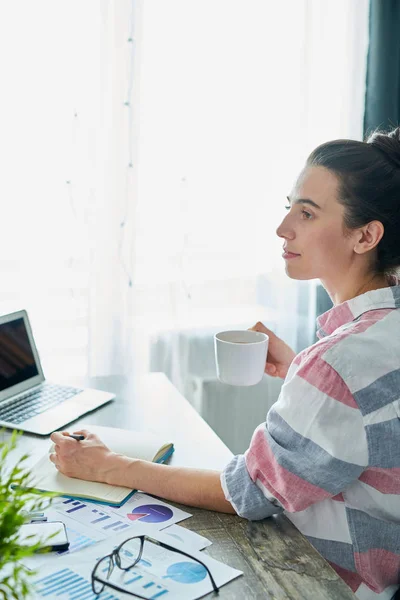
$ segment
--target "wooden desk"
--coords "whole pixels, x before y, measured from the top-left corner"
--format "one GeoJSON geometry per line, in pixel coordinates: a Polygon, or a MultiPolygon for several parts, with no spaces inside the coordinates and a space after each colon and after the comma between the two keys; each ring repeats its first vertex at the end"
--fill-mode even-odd
{"type": "MultiPolygon", "coordinates": [[[[235,516],[198,509],[190,508],[193,517],[179,524],[203,535],[212,541],[213,545],[203,550],[207,554],[244,572],[244,576],[221,588],[219,598],[234,600],[258,599],[291,600],[354,600],[355,596],[327,563],[285,516],[279,516],[256,522],[250,522],[235,516]]],[[[130,381],[117,377],[97,378],[90,381],[91,385],[117,394],[116,400],[75,422],[74,430],[82,423],[88,423],[126,428],[161,431],[174,441],[176,449],[169,464],[222,470],[232,455],[230,451],[162,373],[153,373],[130,381]]],[[[27,434],[20,440],[18,453],[30,452],[32,462],[48,448],[49,439],[27,434]]],[[[209,599],[217,596],[208,594],[209,599]]],[[[9,437],[8,432],[1,437],[9,437]]]]}

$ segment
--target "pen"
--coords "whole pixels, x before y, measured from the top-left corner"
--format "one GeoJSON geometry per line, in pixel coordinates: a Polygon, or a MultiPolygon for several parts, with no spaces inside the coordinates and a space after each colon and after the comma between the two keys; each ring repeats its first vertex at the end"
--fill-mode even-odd
{"type": "Polygon", "coordinates": [[[84,435],[74,434],[69,434],[69,438],[70,437],[78,441],[81,441],[85,439],[84,435]]]}

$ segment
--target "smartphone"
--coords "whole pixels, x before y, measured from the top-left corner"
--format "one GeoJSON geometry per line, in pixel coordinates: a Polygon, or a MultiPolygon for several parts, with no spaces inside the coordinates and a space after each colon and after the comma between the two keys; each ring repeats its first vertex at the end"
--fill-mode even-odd
{"type": "Polygon", "coordinates": [[[65,551],[70,547],[64,522],[58,521],[50,522],[26,523],[21,526],[20,531],[19,543],[29,545],[41,543],[39,550],[65,551]]]}

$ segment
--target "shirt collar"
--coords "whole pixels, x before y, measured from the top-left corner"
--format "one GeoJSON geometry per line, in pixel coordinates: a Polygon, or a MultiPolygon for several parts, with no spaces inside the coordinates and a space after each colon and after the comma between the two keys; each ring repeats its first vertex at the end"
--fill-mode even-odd
{"type": "Polygon", "coordinates": [[[333,307],[321,315],[317,319],[317,337],[320,339],[331,334],[340,327],[356,319],[367,311],[385,308],[400,308],[400,286],[398,281],[397,284],[389,287],[367,292],[333,307]]]}

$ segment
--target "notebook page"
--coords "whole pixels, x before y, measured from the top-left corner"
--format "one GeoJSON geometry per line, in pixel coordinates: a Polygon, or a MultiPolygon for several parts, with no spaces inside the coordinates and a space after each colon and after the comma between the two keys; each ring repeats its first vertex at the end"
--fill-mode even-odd
{"type": "MultiPolygon", "coordinates": [[[[153,461],[161,449],[173,444],[161,436],[149,432],[137,431],[133,431],[117,428],[107,427],[95,425],[85,424],[79,429],[86,429],[95,434],[114,452],[128,456],[131,458],[138,458],[144,460],[153,461]]],[[[71,429],[70,433],[74,432],[71,429]]]]}
{"type": "Polygon", "coordinates": [[[105,483],[91,482],[68,477],[61,474],[50,460],[47,452],[31,470],[31,478],[29,485],[39,490],[44,491],[56,492],[65,495],[70,495],[85,498],[93,498],[114,503],[122,502],[126,497],[129,492],[128,488],[120,486],[113,486],[105,483]]]}

